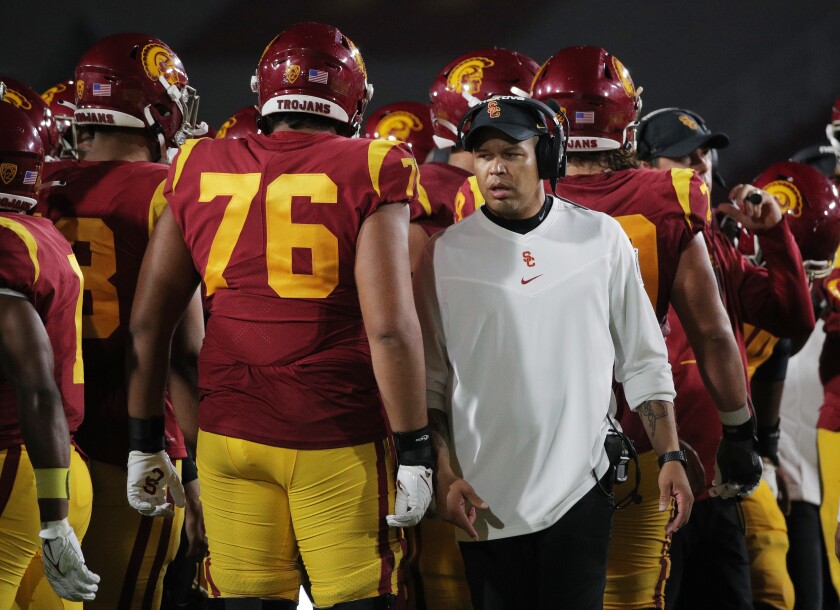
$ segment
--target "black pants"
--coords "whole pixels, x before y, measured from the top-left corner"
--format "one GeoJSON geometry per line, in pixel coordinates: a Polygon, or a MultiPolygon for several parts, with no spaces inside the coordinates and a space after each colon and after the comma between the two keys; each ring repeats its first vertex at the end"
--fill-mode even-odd
{"type": "Polygon", "coordinates": [[[606,580],[607,560],[613,509],[611,468],[601,482],[597,484],[552,526],[539,532],[491,541],[459,543],[474,610],[561,610],[602,610],[606,580]]]}
{"type": "Polygon", "coordinates": [[[666,608],[682,610],[753,610],[749,561],[740,511],[736,501],[712,498],[694,503],[689,523],[673,535],[670,553],[672,565],[665,591],[666,608]]]}
{"type": "Polygon", "coordinates": [[[795,610],[835,610],[840,608],[830,577],[827,560],[834,560],[833,553],[828,558],[824,543],[818,506],[804,501],[792,501],[790,514],[786,517],[789,533],[790,546],[787,559],[788,570],[794,585],[795,597],[795,610]]]}

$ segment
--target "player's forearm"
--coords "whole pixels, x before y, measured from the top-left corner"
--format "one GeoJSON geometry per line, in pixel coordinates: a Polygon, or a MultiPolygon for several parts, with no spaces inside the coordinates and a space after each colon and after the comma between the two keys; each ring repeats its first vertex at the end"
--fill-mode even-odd
{"type": "MultiPolygon", "coordinates": [[[[21,432],[30,460],[36,472],[36,480],[46,476],[47,480],[60,476],[62,480],[67,480],[70,461],[69,433],[60,395],[54,386],[40,390],[26,389],[18,392],[18,402],[21,432]]],[[[54,497],[42,498],[41,495],[58,495],[41,490],[38,501],[40,522],[58,521],[67,517],[69,505],[68,499],[54,497]]]]}
{"type": "Polygon", "coordinates": [[[130,417],[144,420],[151,417],[164,416],[164,402],[170,355],[171,335],[143,323],[136,324],[133,317],[127,356],[128,413],[130,417]]]}
{"type": "Polygon", "coordinates": [[[719,411],[726,412],[734,411],[742,407],[747,402],[747,389],[743,362],[733,335],[728,327],[723,331],[712,334],[704,334],[699,337],[689,337],[705,387],[715,402],[719,411]]]}
{"type": "Polygon", "coordinates": [[[384,330],[369,337],[373,364],[378,386],[389,420],[391,428],[394,432],[414,431],[427,425],[422,340],[416,318],[414,322],[409,321],[400,329],[384,330]]]}
{"type": "Polygon", "coordinates": [[[676,427],[673,402],[658,400],[650,400],[642,403],[636,411],[642,421],[645,430],[653,448],[657,455],[679,450],[679,442],[676,427]]]}

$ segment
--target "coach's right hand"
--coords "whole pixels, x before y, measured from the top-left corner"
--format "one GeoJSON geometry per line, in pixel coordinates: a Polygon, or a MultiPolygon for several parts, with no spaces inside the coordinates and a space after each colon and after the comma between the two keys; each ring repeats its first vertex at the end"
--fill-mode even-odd
{"type": "Polygon", "coordinates": [[[479,536],[473,525],[476,518],[476,508],[488,509],[489,505],[481,498],[477,494],[469,483],[456,475],[451,470],[445,469],[437,472],[436,498],[437,512],[442,518],[458,526],[468,533],[474,540],[479,541],[479,536]]]}
{"type": "Polygon", "coordinates": [[[179,476],[165,451],[159,451],[155,453],[147,453],[134,450],[129,453],[128,464],[127,493],[129,504],[143,515],[155,517],[170,517],[174,515],[173,503],[167,501],[167,487],[171,494],[174,504],[179,507],[185,507],[185,492],[179,476]]]}

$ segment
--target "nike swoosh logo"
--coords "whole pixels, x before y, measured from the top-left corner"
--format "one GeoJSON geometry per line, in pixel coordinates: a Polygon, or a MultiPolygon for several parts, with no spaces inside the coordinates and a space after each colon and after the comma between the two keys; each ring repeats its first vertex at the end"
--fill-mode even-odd
{"type": "Polygon", "coordinates": [[[527,284],[536,279],[542,276],[544,274],[540,274],[538,275],[526,280],[527,279],[522,278],[521,280],[521,284],[523,285],[527,284]]]}

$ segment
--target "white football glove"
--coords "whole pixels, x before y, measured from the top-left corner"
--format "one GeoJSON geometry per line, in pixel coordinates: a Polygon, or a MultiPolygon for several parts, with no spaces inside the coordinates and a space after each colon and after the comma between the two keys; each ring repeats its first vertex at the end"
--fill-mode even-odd
{"type": "Polygon", "coordinates": [[[167,486],[176,506],[185,507],[185,492],[179,476],[165,451],[160,451],[156,453],[146,453],[134,450],[129,453],[128,464],[127,493],[129,504],[143,515],[155,517],[172,517],[174,513],[173,504],[166,501],[167,486]]]}
{"type": "Polygon", "coordinates": [[[89,601],[94,600],[100,578],[97,574],[93,573],[86,567],[80,544],[74,531],[66,519],[43,523],[39,536],[42,540],[42,559],[46,577],[59,597],[72,601],[89,601]]]}
{"type": "Polygon", "coordinates": [[[397,483],[395,507],[395,514],[386,516],[386,523],[392,527],[410,527],[418,524],[431,503],[432,495],[432,469],[418,465],[410,466],[400,465],[397,474],[397,483]]]}

